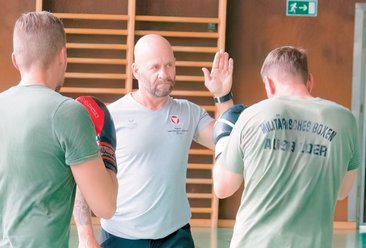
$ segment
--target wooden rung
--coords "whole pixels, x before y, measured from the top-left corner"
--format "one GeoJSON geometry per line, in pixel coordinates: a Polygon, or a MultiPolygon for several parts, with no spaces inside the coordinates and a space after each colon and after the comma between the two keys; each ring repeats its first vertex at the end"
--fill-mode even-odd
{"type": "Polygon", "coordinates": [[[136,21],[142,21],[161,22],[174,22],[193,23],[216,23],[216,24],[220,22],[219,18],[211,18],[191,17],[183,17],[163,16],[154,16],[140,15],[136,15],[135,18],[136,21]]]}
{"type": "Polygon", "coordinates": [[[209,193],[187,193],[188,198],[197,199],[211,199],[213,198],[213,194],[209,193]]]}
{"type": "Polygon", "coordinates": [[[212,67],[212,62],[196,61],[176,61],[175,64],[176,66],[187,67],[212,67]]]}
{"type": "Polygon", "coordinates": [[[61,93],[69,93],[88,94],[126,94],[126,90],[125,89],[117,88],[99,88],[81,87],[62,87],[61,89],[61,93]]]}
{"type": "Polygon", "coordinates": [[[173,96],[187,96],[204,97],[212,97],[212,94],[208,91],[196,91],[180,90],[173,90],[171,94],[173,96]]]}
{"type": "Polygon", "coordinates": [[[211,150],[207,149],[190,149],[189,152],[190,155],[212,155],[215,153],[211,150]]]}
{"type": "Polygon", "coordinates": [[[126,20],[126,22],[129,18],[128,15],[122,15],[102,14],[92,14],[74,13],[54,13],[58,18],[65,19],[75,19],[94,20],[126,20]]]}
{"type": "Polygon", "coordinates": [[[203,47],[185,46],[172,46],[174,52],[185,52],[208,53],[216,53],[219,49],[220,48],[214,47],[203,47]]]}
{"type": "Polygon", "coordinates": [[[68,63],[88,64],[115,64],[120,65],[127,64],[127,60],[125,59],[111,59],[93,58],[77,58],[69,57],[67,60],[68,63]]]}
{"type": "Polygon", "coordinates": [[[191,76],[181,75],[177,75],[176,77],[176,81],[194,82],[204,82],[204,76],[191,76]]]}
{"type": "Polygon", "coordinates": [[[123,44],[103,44],[85,43],[67,43],[66,46],[69,49],[97,49],[116,50],[127,50],[127,45],[123,44]]]}
{"type": "Polygon", "coordinates": [[[117,29],[99,29],[81,28],[65,28],[66,35],[67,34],[78,34],[97,35],[127,35],[128,33],[128,31],[127,30],[117,29]]]}
{"type": "Polygon", "coordinates": [[[72,72],[68,72],[66,73],[65,74],[65,78],[76,78],[95,79],[125,79],[127,78],[126,74],[112,73],[86,73],[72,72]]]}
{"type": "MultiPolygon", "coordinates": [[[[212,222],[212,220],[210,219],[201,219],[191,218],[190,221],[190,225],[193,227],[210,227],[212,222]]],[[[212,243],[210,244],[216,244],[214,240],[212,243]]],[[[217,245],[215,246],[211,246],[213,247],[217,247],[217,245]]],[[[233,226],[232,224],[231,228],[233,226]]]]}
{"type": "Polygon", "coordinates": [[[204,164],[194,163],[190,163],[187,165],[188,169],[198,169],[211,170],[213,166],[212,164],[204,164]]]}
{"type": "Polygon", "coordinates": [[[210,208],[193,208],[195,207],[191,208],[191,212],[194,213],[212,213],[212,209],[210,208]]]}
{"type": "Polygon", "coordinates": [[[149,34],[158,34],[165,37],[176,37],[195,38],[219,38],[219,36],[217,32],[193,32],[173,31],[165,31],[147,30],[136,30],[135,33],[135,35],[139,36],[143,36],[149,34]]]}
{"type": "Polygon", "coordinates": [[[42,11],[43,9],[42,5],[43,7],[43,0],[36,0],[35,3],[35,11],[42,11]]]}
{"type": "Polygon", "coordinates": [[[186,181],[187,184],[211,184],[213,183],[213,179],[207,178],[187,178],[186,181]]]}

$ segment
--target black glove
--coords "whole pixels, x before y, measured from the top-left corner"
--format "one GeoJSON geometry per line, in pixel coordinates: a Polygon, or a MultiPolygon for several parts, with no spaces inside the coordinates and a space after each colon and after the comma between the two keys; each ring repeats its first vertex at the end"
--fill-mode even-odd
{"type": "Polygon", "coordinates": [[[215,123],[214,128],[214,141],[216,146],[215,149],[215,159],[219,158],[218,157],[222,152],[225,147],[228,140],[230,134],[237,120],[242,112],[247,106],[246,106],[242,104],[237,104],[232,106],[232,107],[228,109],[220,115],[215,123]]]}

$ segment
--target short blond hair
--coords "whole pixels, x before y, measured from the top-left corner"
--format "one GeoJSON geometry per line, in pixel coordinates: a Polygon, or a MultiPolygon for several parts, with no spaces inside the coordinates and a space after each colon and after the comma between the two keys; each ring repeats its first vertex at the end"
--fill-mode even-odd
{"type": "Polygon", "coordinates": [[[297,48],[292,46],[285,46],[274,49],[267,56],[263,64],[261,71],[261,77],[268,76],[275,71],[277,73],[281,74],[285,74],[293,76],[300,76],[305,84],[308,80],[309,76],[308,67],[307,55],[305,50],[301,48],[297,48]]]}
{"type": "Polygon", "coordinates": [[[63,24],[61,20],[49,12],[45,11],[40,12],[30,12],[22,14],[15,23],[13,35],[13,51],[17,59],[18,65],[26,68],[34,63],[38,63],[46,67],[55,57],[62,48],[66,46],[66,37],[63,24]]]}

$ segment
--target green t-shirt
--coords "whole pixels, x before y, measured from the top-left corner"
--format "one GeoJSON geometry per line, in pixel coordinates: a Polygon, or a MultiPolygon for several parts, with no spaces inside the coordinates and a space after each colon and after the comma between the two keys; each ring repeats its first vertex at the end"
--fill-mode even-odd
{"type": "Polygon", "coordinates": [[[0,111],[1,115],[0,128],[0,149],[1,153],[0,158],[0,247],[17,247],[21,248],[30,247],[68,247],[70,223],[74,201],[76,185],[69,166],[98,157],[99,149],[96,143],[94,127],[87,112],[82,105],[69,98],[64,97],[48,88],[38,85],[13,87],[0,94],[0,111]]]}
{"type": "Polygon", "coordinates": [[[243,174],[244,180],[244,189],[239,210],[237,214],[231,247],[282,248],[331,248],[333,217],[337,199],[337,194],[346,171],[355,169],[359,164],[359,149],[358,130],[355,119],[351,112],[345,108],[332,102],[318,98],[304,99],[292,97],[276,97],[265,100],[246,109],[239,118],[230,136],[229,141],[218,162],[218,166],[222,166],[234,172],[243,174]]]}

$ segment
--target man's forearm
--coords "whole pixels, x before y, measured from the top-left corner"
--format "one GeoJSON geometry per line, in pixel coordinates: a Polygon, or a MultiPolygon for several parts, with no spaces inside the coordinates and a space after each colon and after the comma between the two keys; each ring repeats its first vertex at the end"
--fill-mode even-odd
{"type": "Polygon", "coordinates": [[[77,188],[76,195],[73,213],[74,219],[77,225],[91,225],[91,211],[81,192],[77,188]]]}
{"type": "Polygon", "coordinates": [[[216,108],[215,114],[215,118],[216,120],[219,116],[221,114],[234,105],[234,103],[232,99],[231,100],[221,103],[217,103],[215,104],[216,108]]]}
{"type": "Polygon", "coordinates": [[[81,192],[77,188],[73,212],[74,221],[75,221],[77,227],[79,242],[79,248],[84,247],[99,247],[96,240],[94,233],[91,216],[91,211],[88,205],[81,192]]]}

